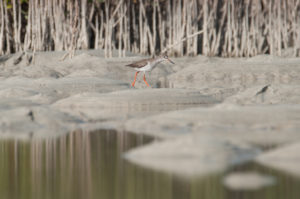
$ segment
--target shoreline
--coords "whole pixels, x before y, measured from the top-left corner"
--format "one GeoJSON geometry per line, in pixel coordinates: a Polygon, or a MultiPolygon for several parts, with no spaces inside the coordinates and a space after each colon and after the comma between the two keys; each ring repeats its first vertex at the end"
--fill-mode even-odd
{"type": "MultiPolygon", "coordinates": [[[[146,75],[152,89],[145,88],[142,78],[137,79],[136,88],[131,88],[130,84],[134,76],[134,71],[124,65],[141,57],[132,53],[129,57],[104,59],[99,50],[77,51],[74,59],[59,60],[65,52],[40,52],[36,54],[35,63],[27,64],[23,57],[18,64],[14,64],[19,55],[15,54],[4,58],[0,57],[0,114],[0,133],[1,139],[10,137],[14,139],[35,138],[63,135],[79,128],[94,130],[105,128],[134,133],[142,133],[163,138],[165,141],[134,149],[125,155],[135,163],[160,170],[172,171],[176,165],[185,164],[182,168],[173,172],[179,173],[190,170],[192,174],[228,168],[234,162],[251,160],[267,163],[262,160],[269,153],[274,152],[271,157],[279,157],[284,159],[280,150],[282,146],[287,147],[300,144],[300,117],[300,58],[284,58],[262,55],[250,58],[211,58],[202,56],[173,58],[176,65],[162,64],[146,75]],[[258,152],[261,145],[276,145],[277,147],[266,152],[258,152]],[[219,164],[217,169],[207,163],[207,157],[212,154],[219,154],[210,160],[219,164]],[[168,162],[164,163],[161,157],[168,157],[168,162]],[[182,156],[189,157],[186,165],[182,156]],[[280,156],[275,156],[277,150],[280,156]]],[[[299,169],[289,169],[291,164],[297,166],[297,153],[292,162],[286,162],[286,166],[280,164],[280,169],[295,174],[299,169]]],[[[295,147],[291,147],[288,153],[296,153],[295,147]]],[[[270,161],[271,167],[276,167],[276,161],[270,161]]]]}

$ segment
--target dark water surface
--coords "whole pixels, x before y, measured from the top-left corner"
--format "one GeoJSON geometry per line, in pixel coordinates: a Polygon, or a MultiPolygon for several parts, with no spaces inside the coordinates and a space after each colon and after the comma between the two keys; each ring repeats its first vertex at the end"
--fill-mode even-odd
{"type": "Polygon", "coordinates": [[[281,198],[292,199],[300,199],[300,179],[292,176],[257,165],[252,163],[237,167],[224,172],[200,178],[184,179],[167,173],[163,173],[141,168],[125,161],[122,157],[123,152],[131,148],[150,142],[151,138],[139,135],[117,133],[112,131],[98,131],[96,132],[75,132],[60,138],[44,140],[34,140],[30,142],[11,140],[0,140],[0,199],[81,199],[85,198],[98,199],[178,199],[243,199],[258,198],[277,199],[281,198]],[[257,191],[231,191],[222,185],[222,180],[225,174],[232,171],[257,171],[275,177],[276,181],[275,185],[263,188],[257,191]]]}

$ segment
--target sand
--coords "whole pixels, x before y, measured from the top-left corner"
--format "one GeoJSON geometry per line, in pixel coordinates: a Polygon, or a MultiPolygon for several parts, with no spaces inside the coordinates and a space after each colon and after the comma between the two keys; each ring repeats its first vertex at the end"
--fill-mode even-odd
{"type": "Polygon", "coordinates": [[[300,58],[284,58],[262,55],[251,58],[220,58],[199,56],[190,58],[171,58],[177,64],[162,63],[146,76],[151,88],[147,88],[142,79],[142,73],[138,78],[135,88],[130,87],[135,71],[125,65],[143,57],[128,53],[126,58],[116,58],[104,59],[102,50],[91,50],[89,51],[77,51],[74,58],[60,61],[65,52],[38,52],[32,63],[28,64],[24,55],[16,65],[15,59],[20,58],[20,54],[7,55],[0,58],[0,138],[26,139],[45,138],[62,135],[78,129],[91,130],[112,128],[122,132],[140,133],[158,137],[159,141],[127,152],[125,156],[130,162],[152,169],[160,170],[184,176],[203,175],[213,172],[220,172],[233,165],[252,161],[293,174],[299,175],[300,169],[297,154],[300,137],[300,58]],[[290,155],[291,161],[275,161],[283,159],[286,149],[290,155]]]}

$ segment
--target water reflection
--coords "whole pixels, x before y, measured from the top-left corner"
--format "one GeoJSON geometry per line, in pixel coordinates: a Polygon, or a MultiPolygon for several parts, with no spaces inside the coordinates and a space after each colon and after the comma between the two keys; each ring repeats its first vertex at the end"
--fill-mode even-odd
{"type": "Polygon", "coordinates": [[[49,199],[87,198],[122,199],[136,199],[147,198],[151,199],[186,198],[250,198],[254,197],[261,198],[282,198],[283,194],[288,194],[289,198],[296,198],[300,193],[299,189],[300,185],[300,181],[286,175],[262,168],[256,165],[232,169],[251,170],[260,170],[265,173],[269,173],[279,179],[277,185],[253,192],[234,192],[226,189],[222,184],[223,173],[208,176],[204,178],[184,179],[169,174],[152,171],[137,167],[125,161],[121,158],[123,152],[131,148],[151,141],[151,138],[140,135],[124,134],[109,131],[93,132],[91,133],[78,131],[58,139],[38,140],[34,140],[30,142],[25,142],[13,140],[4,140],[0,141],[0,198],[49,199]]]}

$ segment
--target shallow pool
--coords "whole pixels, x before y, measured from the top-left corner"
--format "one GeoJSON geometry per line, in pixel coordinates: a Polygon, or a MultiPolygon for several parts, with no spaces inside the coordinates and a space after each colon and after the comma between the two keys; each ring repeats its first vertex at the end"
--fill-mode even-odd
{"type": "Polygon", "coordinates": [[[218,199],[226,198],[231,199],[265,198],[273,199],[282,198],[293,199],[300,198],[300,179],[251,163],[239,166],[220,173],[200,178],[182,178],[171,174],[154,171],[138,167],[126,161],[121,155],[127,150],[150,142],[154,139],[145,136],[101,130],[93,132],[86,132],[78,131],[56,139],[33,140],[28,142],[13,140],[0,140],[0,199],[79,199],[83,198],[120,199],[168,199],[172,198],[185,199],[189,198],[218,199]],[[272,176],[276,179],[276,184],[254,191],[231,191],[222,184],[223,176],[232,171],[255,171],[272,176]]]}

